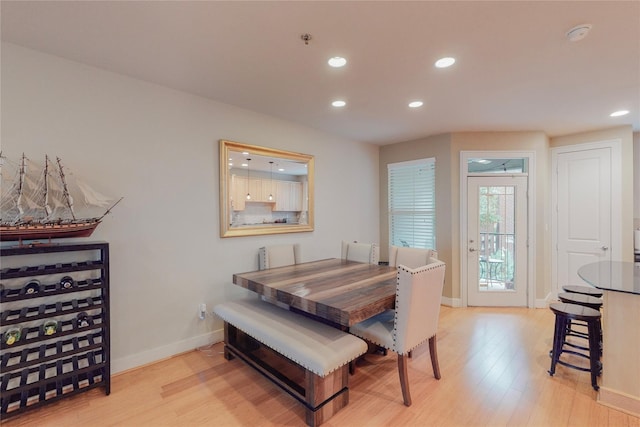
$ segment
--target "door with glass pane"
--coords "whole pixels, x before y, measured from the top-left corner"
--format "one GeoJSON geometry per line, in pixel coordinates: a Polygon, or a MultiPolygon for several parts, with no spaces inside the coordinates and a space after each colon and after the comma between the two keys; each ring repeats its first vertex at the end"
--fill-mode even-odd
{"type": "Polygon", "coordinates": [[[527,306],[527,178],[522,176],[515,177],[503,176],[497,177],[468,177],[467,222],[468,249],[467,258],[467,298],[469,306],[527,306]]]}

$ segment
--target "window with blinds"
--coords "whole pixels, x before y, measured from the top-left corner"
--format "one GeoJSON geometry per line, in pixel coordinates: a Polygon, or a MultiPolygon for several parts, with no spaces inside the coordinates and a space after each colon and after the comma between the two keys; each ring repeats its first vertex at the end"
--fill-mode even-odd
{"type": "Polygon", "coordinates": [[[419,160],[388,164],[388,174],[389,240],[391,245],[419,248],[436,249],[435,230],[435,158],[428,158],[419,160]]]}

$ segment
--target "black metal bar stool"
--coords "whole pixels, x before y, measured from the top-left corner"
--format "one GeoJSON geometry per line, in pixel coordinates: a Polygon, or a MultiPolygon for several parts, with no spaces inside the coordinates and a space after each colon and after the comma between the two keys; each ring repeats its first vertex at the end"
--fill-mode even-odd
{"type": "Polygon", "coordinates": [[[580,305],[599,310],[602,308],[603,302],[601,298],[595,297],[589,295],[577,293],[565,292],[558,294],[558,299],[562,302],[580,305]]]}
{"type": "Polygon", "coordinates": [[[597,377],[601,371],[601,366],[599,361],[600,353],[600,322],[601,316],[600,312],[592,308],[575,304],[561,303],[554,303],[549,306],[551,310],[555,315],[555,326],[553,342],[553,347],[551,353],[551,364],[549,373],[552,377],[555,373],[556,364],[558,364],[583,371],[590,372],[592,386],[596,392],[599,388],[597,381],[597,377]],[[570,320],[576,320],[586,322],[587,326],[588,342],[588,354],[572,350],[565,348],[567,327],[570,320]],[[560,360],[560,356],[564,353],[566,353],[589,359],[589,368],[576,365],[560,360]]]}
{"type": "MultiPolygon", "coordinates": [[[[583,294],[566,292],[558,294],[558,298],[561,302],[566,303],[579,305],[591,308],[599,311],[603,304],[602,299],[583,294]]],[[[566,341],[566,336],[571,336],[588,339],[588,332],[584,332],[581,330],[577,330],[573,327],[574,325],[588,327],[587,322],[573,322],[570,318],[567,325],[565,340],[566,341]]],[[[588,348],[571,343],[565,342],[564,344],[584,350],[588,350],[588,348]]],[[[599,346],[600,354],[602,354],[602,329],[600,323],[600,335],[599,339],[600,341],[599,346]]]]}
{"type": "Polygon", "coordinates": [[[599,298],[602,297],[603,293],[601,290],[589,286],[573,285],[565,285],[562,287],[565,292],[580,294],[599,298]]]}

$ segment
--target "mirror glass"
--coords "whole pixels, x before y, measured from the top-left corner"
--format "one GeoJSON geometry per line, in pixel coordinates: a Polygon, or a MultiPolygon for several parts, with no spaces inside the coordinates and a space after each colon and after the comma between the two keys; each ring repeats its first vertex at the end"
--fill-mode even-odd
{"type": "Polygon", "coordinates": [[[313,218],[314,158],[310,155],[229,141],[220,140],[220,183],[221,237],[230,237],[313,231],[313,218]]]}

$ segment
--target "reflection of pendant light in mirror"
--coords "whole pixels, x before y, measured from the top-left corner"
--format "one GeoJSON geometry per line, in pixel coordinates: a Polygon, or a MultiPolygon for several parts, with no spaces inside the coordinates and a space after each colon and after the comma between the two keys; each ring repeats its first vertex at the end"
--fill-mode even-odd
{"type": "Polygon", "coordinates": [[[272,189],[273,191],[273,182],[272,175],[273,161],[270,161],[270,193],[268,197],[268,200],[271,201],[273,200],[272,189]]]}
{"type": "Polygon", "coordinates": [[[247,158],[247,187],[248,193],[247,191],[246,199],[249,200],[251,199],[251,196],[249,191],[250,187],[250,164],[251,158],[247,158]]]}

